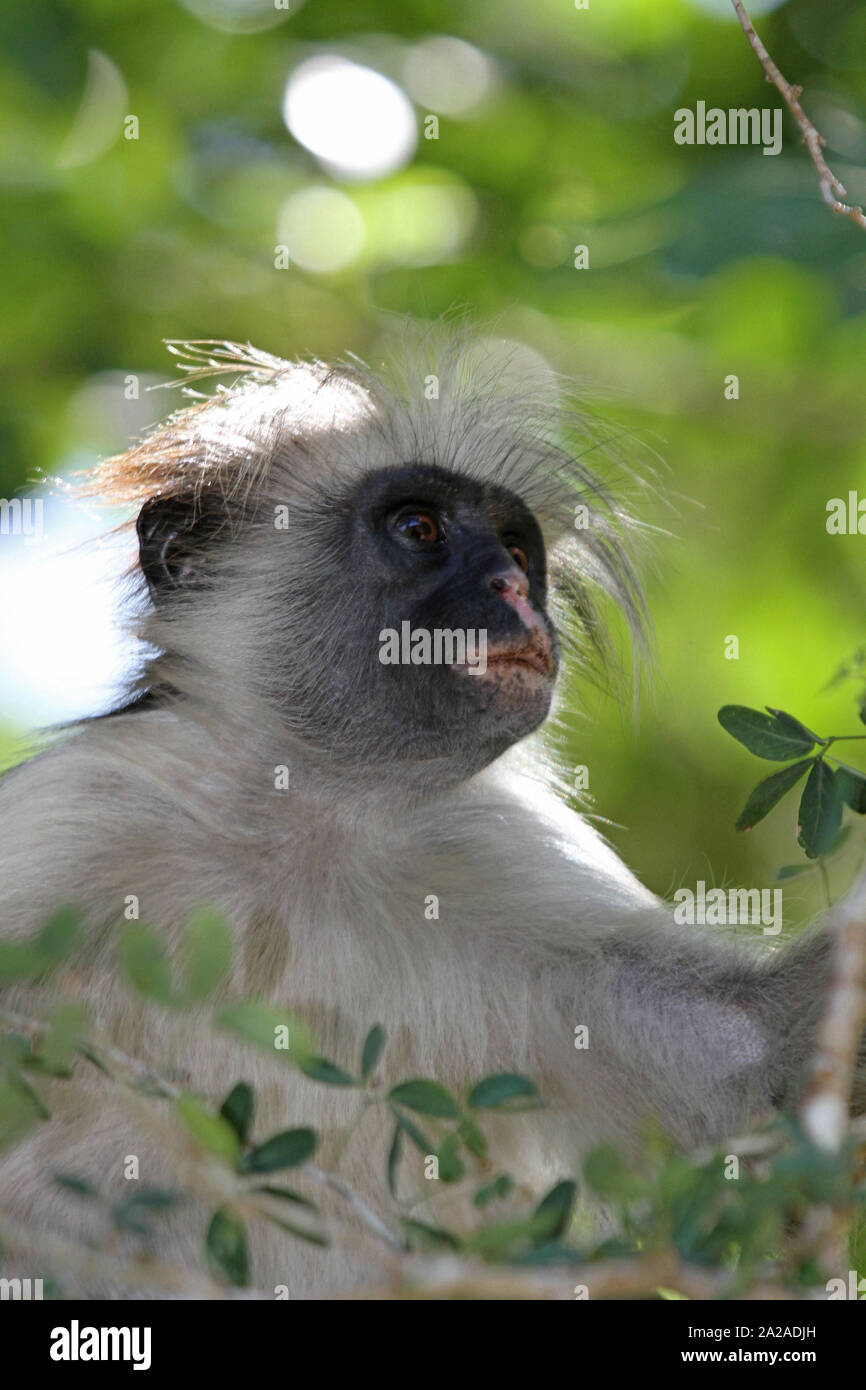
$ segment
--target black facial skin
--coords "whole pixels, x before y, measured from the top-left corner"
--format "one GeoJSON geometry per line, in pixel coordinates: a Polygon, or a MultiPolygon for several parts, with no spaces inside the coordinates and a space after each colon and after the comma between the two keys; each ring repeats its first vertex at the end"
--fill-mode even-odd
{"type": "Polygon", "coordinates": [[[373,678],[374,701],[391,731],[395,756],[415,756],[422,741],[428,757],[451,750],[477,769],[543,722],[549,708],[559,655],[546,610],[547,591],[544,546],[539,526],[518,497],[503,488],[474,482],[432,466],[416,465],[369,475],[353,497],[353,569],[362,572],[372,645],[365,689],[373,678]],[[379,660],[380,634],[385,628],[400,631],[405,620],[415,629],[486,629],[488,670],[482,676],[451,665],[383,665],[379,660]]]}
{"type": "MultiPolygon", "coordinates": [[[[480,769],[543,722],[549,709],[559,659],[555,636],[546,612],[547,587],[543,540],[537,522],[518,497],[500,486],[479,483],[437,467],[418,464],[368,474],[351,494],[312,516],[295,509],[292,530],[280,541],[267,514],[260,535],[274,559],[273,587],[262,599],[262,656],[250,678],[331,768],[360,768],[363,776],[390,775],[396,763],[407,787],[452,784],[480,769]],[[416,630],[487,631],[487,671],[479,675],[452,664],[382,664],[382,630],[400,630],[404,621],[416,630]],[[285,640],[274,644],[280,613],[286,613],[285,640]],[[299,535],[310,559],[298,567],[299,535]],[[276,544],[291,546],[282,560],[276,544]]],[[[147,504],[138,520],[140,562],[156,604],[186,602],[197,592],[217,605],[227,562],[237,584],[243,560],[217,499],[199,499],[193,512],[183,499],[147,504]]]]}

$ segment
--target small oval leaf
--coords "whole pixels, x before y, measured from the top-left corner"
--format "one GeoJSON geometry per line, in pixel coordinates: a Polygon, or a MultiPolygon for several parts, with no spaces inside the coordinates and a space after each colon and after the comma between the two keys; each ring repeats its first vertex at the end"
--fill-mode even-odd
{"type": "Polygon", "coordinates": [[[473,1109],[501,1108],[518,1101],[536,1100],[538,1096],[537,1088],[531,1080],[519,1074],[502,1073],[491,1075],[483,1079],[474,1086],[468,1097],[468,1103],[473,1109]]]}
{"type": "Polygon", "coordinates": [[[368,1078],[379,1061],[385,1042],[385,1030],[381,1025],[377,1024],[370,1030],[363,1045],[361,1064],[361,1074],[364,1079],[368,1078]]]}
{"type": "Polygon", "coordinates": [[[232,1090],[223,1102],[219,1113],[231,1126],[241,1143],[245,1142],[253,1119],[255,1099],[252,1087],[247,1082],[240,1082],[232,1090]]]}
{"type": "Polygon", "coordinates": [[[448,1119],[460,1119],[461,1110],[449,1091],[439,1083],[425,1079],[416,1079],[399,1084],[390,1091],[388,1099],[419,1113],[433,1117],[448,1119]]]}
{"type": "Polygon", "coordinates": [[[814,746],[814,739],[792,730],[774,715],[739,705],[726,705],[719,710],[717,718],[722,727],[754,754],[767,760],[786,761],[808,754],[814,746]]]}
{"type": "Polygon", "coordinates": [[[209,1262],[216,1273],[223,1275],[231,1285],[246,1286],[249,1282],[249,1259],[246,1235],[243,1224],[233,1212],[226,1208],[221,1208],[215,1214],[209,1226],[206,1239],[206,1248],[209,1262]]]}
{"type": "Polygon", "coordinates": [[[240,1173],[264,1173],[297,1166],[307,1160],[315,1150],[317,1143],[317,1134],[310,1128],[297,1128],[278,1133],[244,1156],[237,1168],[240,1173]]]}
{"type": "Polygon", "coordinates": [[[325,1084],[340,1086],[353,1086],[358,1084],[356,1079],[344,1070],[326,1058],[315,1056],[301,1059],[298,1064],[301,1071],[309,1078],[325,1084]]]}

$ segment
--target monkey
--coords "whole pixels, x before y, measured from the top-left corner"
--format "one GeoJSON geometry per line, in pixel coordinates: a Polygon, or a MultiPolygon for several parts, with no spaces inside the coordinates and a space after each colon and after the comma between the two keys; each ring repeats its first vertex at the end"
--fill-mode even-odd
{"type": "MultiPolygon", "coordinates": [[[[206,1029],[195,1011],[178,1015],[139,1000],[117,973],[114,936],[130,894],[173,951],[194,909],[212,903],[231,925],[235,952],[227,993],[279,1003],[309,1027],[322,1054],[347,1063],[374,1022],[387,1030],[380,1084],[427,1075],[456,1090],[492,1071],[521,1072],[536,1081],[546,1104],[528,1117],[491,1117],[496,1160],[522,1173],[563,1176],[602,1140],[636,1153],[649,1116],[685,1147],[718,1140],[799,1093],[828,981],[829,932],[809,930],[779,950],[676,924],[671,909],[640,883],[587,818],[567,805],[536,740],[560,698],[561,670],[612,669],[605,613],[610,603],[624,613],[640,650],[646,628],[637,524],[599,475],[599,431],[543,371],[509,370],[489,345],[431,331],[376,370],[355,359],[289,361],[237,343],[173,344],[191,385],[213,372],[231,372],[232,383],[187,405],[123,455],[98,464],[86,488],[134,510],[145,661],[121,706],[80,724],[0,781],[0,919],[6,940],[24,939],[66,904],[81,910],[85,940],[66,983],[113,1045],[214,1103],[241,1077],[255,1084],[261,1133],[307,1123],[322,1135],[322,1166],[357,1101],[206,1029]],[[484,659],[424,660],[424,634],[483,633],[484,659]],[[391,635],[409,633],[408,659],[383,659],[391,635]]],[[[116,1098],[99,1071],[77,1068],[72,1081],[50,1083],[52,1115],[0,1155],[0,1214],[58,1239],[94,1239],[94,1213],[53,1181],[59,1167],[121,1192],[124,1157],[135,1154],[149,1182],[168,1185],[185,1159],[116,1098]]],[[[310,1299],[375,1279],[376,1261],[362,1239],[324,1250],[266,1232],[254,1235],[254,1281],[310,1299]]],[[[384,1212],[386,1137],[371,1113],[358,1123],[338,1170],[373,1211],[384,1212]]],[[[197,1208],[165,1219],[155,1246],[161,1257],[200,1270],[205,1213],[197,1208]]],[[[6,1006],[32,1015],[50,995],[43,983],[6,989],[6,1006]]],[[[64,1273],[80,1296],[131,1297],[128,1289],[64,1273]]]]}

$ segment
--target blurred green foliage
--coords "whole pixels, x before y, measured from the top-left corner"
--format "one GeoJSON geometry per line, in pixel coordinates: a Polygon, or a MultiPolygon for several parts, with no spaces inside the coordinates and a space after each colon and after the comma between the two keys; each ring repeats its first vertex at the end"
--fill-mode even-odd
{"type": "MultiPolygon", "coordinates": [[[[0,16],[0,155],[2,255],[0,494],[8,496],[31,476],[119,447],[115,423],[81,407],[82,389],[100,372],[169,374],[161,339],[231,337],[286,355],[372,350],[386,311],[433,315],[467,304],[580,380],[588,399],[635,436],[637,466],[660,453],[669,505],[653,509],[655,566],[649,585],[659,651],[637,726],[623,708],[574,688],[563,701],[569,763],[588,766],[594,808],[617,824],[609,833],[629,863],[659,892],[696,881],[770,884],[791,843],[793,809],[780,809],[750,837],[733,830],[752,778],[747,751],[733,747],[715,720],[722,703],[793,708],[807,723],[843,732],[856,712],[852,690],[823,686],[864,637],[862,537],[826,533],[826,501],[865,486],[863,359],[866,336],[866,235],[821,204],[814,172],[787,117],[783,153],[766,159],[759,149],[674,145],[672,112],[681,105],[779,106],[732,15],[721,7],[608,0],[579,12],[566,0],[481,0],[469,7],[452,0],[293,0],[289,14],[262,0],[33,0],[0,16]],[[422,138],[426,105],[415,105],[421,139],[408,166],[368,183],[340,183],[289,135],[280,111],[287,74],[308,56],[333,52],[403,81],[415,45],[435,34],[456,35],[489,57],[496,77],[490,92],[471,112],[441,116],[438,141],[422,138]],[[364,241],[352,263],[331,274],[273,268],[280,209],[306,187],[340,189],[360,215],[364,241]],[[458,231],[445,251],[438,222],[451,210],[458,231]],[[589,246],[590,268],[573,269],[575,245],[589,246]],[[139,139],[123,139],[123,117],[139,117],[139,139]],[[740,399],[725,400],[724,378],[739,376],[740,399]],[[725,638],[739,638],[739,659],[725,659],[725,638]]],[[[866,201],[866,18],[853,0],[794,0],[755,21],[785,75],[806,85],[805,104],[828,140],[828,156],[855,200],[866,201]]],[[[819,903],[808,876],[786,890],[786,912],[801,918],[819,903]]],[[[855,833],[846,863],[834,871],[837,892],[862,848],[855,833]]],[[[161,392],[144,406],[152,418],[169,407],[161,392]]]]}

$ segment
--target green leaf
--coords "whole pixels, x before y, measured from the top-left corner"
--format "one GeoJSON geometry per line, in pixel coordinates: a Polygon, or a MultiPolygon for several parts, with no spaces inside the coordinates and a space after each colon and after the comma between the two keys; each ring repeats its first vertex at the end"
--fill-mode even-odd
{"type": "Polygon", "coordinates": [[[310,1128],[296,1128],[278,1133],[244,1156],[238,1166],[238,1171],[242,1173],[257,1173],[270,1172],[296,1166],[306,1161],[315,1150],[318,1142],[316,1133],[310,1128]]]}
{"type": "Polygon", "coordinates": [[[536,1243],[557,1239],[565,1234],[570,1224],[577,1195],[577,1184],[567,1179],[555,1185],[538,1204],[533,1219],[536,1234],[534,1238],[536,1243]]]}
{"type": "Polygon", "coordinates": [[[31,1040],[24,1034],[12,1030],[0,1037],[0,1062],[17,1067],[25,1065],[33,1060],[33,1054],[31,1040]]]}
{"type": "Polygon", "coordinates": [[[392,1196],[397,1197],[397,1177],[402,1148],[403,1125],[398,1121],[395,1126],[392,1142],[389,1150],[387,1162],[387,1178],[389,1190],[392,1196]]]}
{"type": "Polygon", "coordinates": [[[265,1185],[254,1188],[253,1191],[265,1193],[273,1197],[287,1201],[297,1205],[301,1205],[312,1211],[318,1212],[319,1208],[308,1198],[290,1189],[271,1185],[265,1185]]]}
{"type": "Polygon", "coordinates": [[[241,1143],[245,1143],[253,1119],[255,1100],[253,1089],[248,1083],[240,1082],[229,1093],[220,1107],[220,1114],[231,1126],[241,1143]]]}
{"type": "Polygon", "coordinates": [[[845,803],[858,814],[866,814],[866,777],[860,772],[840,763],[837,768],[835,774],[840,795],[845,803]]]}
{"type": "Polygon", "coordinates": [[[478,1158],[483,1159],[487,1158],[488,1148],[487,1141],[480,1127],[472,1116],[465,1116],[457,1126],[457,1133],[468,1150],[478,1158]]]}
{"type": "Polygon", "coordinates": [[[762,780],[751,793],[744,809],[737,821],[735,827],[737,831],[748,831],[769,813],[778,802],[799,780],[813,763],[814,759],[804,759],[762,780]]]}
{"type": "Polygon", "coordinates": [[[80,1197],[88,1199],[98,1196],[97,1189],[88,1181],[73,1174],[59,1172],[54,1174],[54,1179],[58,1185],[80,1197]]]}
{"type": "Polygon", "coordinates": [[[842,815],[843,804],[835,774],[825,762],[817,761],[809,774],[800,804],[798,841],[809,858],[816,858],[829,849],[839,829],[842,815]]]}
{"type": "Polygon", "coordinates": [[[46,964],[55,964],[67,959],[77,944],[81,934],[81,919],[78,909],[67,907],[61,909],[52,916],[37,938],[39,952],[46,964]]]}
{"type": "Polygon", "coordinates": [[[81,1005],[70,1004],[59,1007],[51,1017],[49,1028],[41,1040],[38,1053],[38,1060],[42,1068],[52,1074],[61,1076],[70,1074],[70,1063],[75,1052],[86,1022],[86,1011],[81,1005]]]}
{"type": "Polygon", "coordinates": [[[49,1113],[31,1087],[24,1083],[21,1077],[9,1076],[6,1081],[0,1081],[0,1150],[16,1142],[41,1119],[47,1118],[49,1113]]]}
{"type": "Polygon", "coordinates": [[[518,1074],[509,1073],[491,1074],[483,1079],[474,1086],[468,1097],[468,1104],[475,1109],[486,1109],[513,1108],[513,1103],[538,1099],[538,1093],[535,1085],[530,1079],[518,1074]]]}
{"type": "Polygon", "coordinates": [[[230,968],[232,955],[232,936],[230,928],[224,917],[213,908],[203,907],[194,913],[187,923],[184,933],[186,999],[190,1002],[198,1002],[207,998],[226,977],[230,968]]]}
{"type": "Polygon", "coordinates": [[[448,1119],[460,1119],[461,1110],[449,1091],[439,1083],[425,1079],[417,1079],[401,1083],[393,1088],[389,1093],[389,1100],[402,1105],[418,1113],[433,1117],[448,1119]]]}
{"type": "Polygon", "coordinates": [[[226,1007],[217,1017],[217,1024],[279,1059],[290,1061],[294,1065],[315,1055],[313,1040],[307,1027],[285,1010],[260,1001],[242,1000],[226,1007]]]}
{"type": "Polygon", "coordinates": [[[77,945],[80,935],[80,917],[76,909],[64,908],[53,915],[37,935],[25,941],[0,941],[0,984],[13,984],[23,980],[33,980],[45,974],[68,957],[77,945]]]}
{"type": "Polygon", "coordinates": [[[145,1235],[152,1232],[151,1216],[164,1214],[184,1201],[182,1194],[160,1189],[146,1189],[134,1194],[125,1201],[112,1207],[112,1219],[118,1228],[145,1235]]]}
{"type": "Polygon", "coordinates": [[[226,1277],[229,1283],[236,1286],[245,1286],[249,1284],[249,1259],[246,1235],[243,1224],[234,1212],[227,1208],[221,1208],[214,1215],[207,1230],[206,1245],[208,1260],[215,1272],[226,1277]]]}
{"type": "Polygon", "coordinates": [[[410,1242],[411,1248],[432,1251],[445,1249],[450,1250],[460,1250],[462,1243],[458,1236],[445,1228],[432,1226],[414,1220],[404,1219],[403,1227],[410,1242]]]}
{"type": "Polygon", "coordinates": [[[363,1044],[361,1064],[361,1077],[366,1080],[371,1074],[379,1061],[384,1046],[386,1034],[384,1028],[377,1024],[370,1030],[363,1044]]]}
{"type": "Polygon", "coordinates": [[[534,1217],[516,1220],[506,1220],[489,1225],[474,1233],[467,1242],[468,1247],[479,1252],[489,1259],[514,1258],[515,1247],[525,1246],[533,1240],[535,1234],[534,1217]]]}
{"type": "Polygon", "coordinates": [[[500,1173],[492,1182],[479,1188],[473,1196],[473,1204],[479,1208],[484,1208],[494,1199],[507,1197],[513,1187],[513,1181],[508,1174],[500,1173]]]}
{"type": "Polygon", "coordinates": [[[409,1117],[401,1113],[393,1104],[391,1108],[399,1125],[424,1156],[435,1153],[435,1144],[428,1139],[409,1117]]]}
{"type": "Polygon", "coordinates": [[[212,1112],[199,1097],[190,1094],[180,1097],[175,1103],[175,1111],[191,1135],[205,1150],[222,1159],[235,1163],[240,1151],[238,1136],[230,1123],[222,1115],[212,1112]]]}
{"type": "Polygon", "coordinates": [[[808,863],[804,864],[788,865],[782,867],[777,871],[776,880],[783,880],[795,877],[801,874],[813,871],[817,866],[813,863],[808,863]]]}
{"type": "Polygon", "coordinates": [[[152,1188],[146,1188],[135,1193],[127,1200],[126,1205],[135,1206],[155,1212],[164,1212],[172,1209],[183,1203],[186,1199],[182,1193],[166,1189],[152,1188]]]}
{"type": "Polygon", "coordinates": [[[807,739],[814,743],[823,744],[827,742],[794,717],[784,711],[770,707],[765,707],[769,713],[775,717],[790,733],[802,739],[807,739]]]}
{"type": "Polygon", "coordinates": [[[323,1057],[315,1056],[305,1058],[299,1061],[300,1070],[311,1079],[326,1084],[338,1086],[354,1086],[358,1084],[357,1080],[334,1063],[323,1057]]]}
{"type": "Polygon", "coordinates": [[[739,705],[726,705],[718,711],[718,720],[722,727],[754,754],[768,760],[785,761],[808,754],[814,746],[814,739],[792,730],[775,716],[739,705]]]}
{"type": "Polygon", "coordinates": [[[163,944],[154,931],[142,923],[133,923],[123,930],[118,943],[118,953],[121,965],[129,981],[138,992],[163,1004],[170,1004],[175,1001],[168,961],[163,944]]]}
{"type": "Polygon", "coordinates": [[[464,1175],[465,1168],[460,1152],[460,1142],[455,1132],[447,1135],[440,1146],[438,1153],[438,1165],[439,1179],[446,1183],[458,1182],[464,1175]]]}
{"type": "Polygon", "coordinates": [[[287,1221],[271,1212],[263,1213],[266,1220],[292,1235],[320,1247],[327,1247],[330,1243],[328,1237],[322,1233],[296,1225],[287,1221]]]}
{"type": "Polygon", "coordinates": [[[587,1186],[601,1197],[613,1198],[626,1202],[639,1195],[642,1190],[642,1185],[638,1177],[630,1171],[622,1155],[610,1145],[600,1145],[591,1151],[583,1162],[583,1175],[587,1186]]]}

